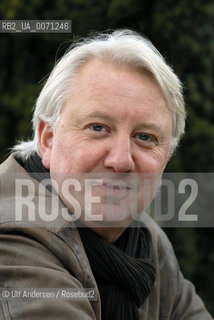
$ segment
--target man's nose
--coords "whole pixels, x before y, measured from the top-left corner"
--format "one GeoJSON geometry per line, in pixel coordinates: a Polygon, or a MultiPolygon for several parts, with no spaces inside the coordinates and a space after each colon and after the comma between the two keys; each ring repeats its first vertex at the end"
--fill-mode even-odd
{"type": "Polygon", "coordinates": [[[116,172],[130,172],[134,170],[135,165],[132,153],[131,146],[131,142],[129,137],[125,137],[118,139],[114,139],[109,143],[108,147],[108,151],[105,158],[104,163],[104,167],[112,169],[116,172]]]}

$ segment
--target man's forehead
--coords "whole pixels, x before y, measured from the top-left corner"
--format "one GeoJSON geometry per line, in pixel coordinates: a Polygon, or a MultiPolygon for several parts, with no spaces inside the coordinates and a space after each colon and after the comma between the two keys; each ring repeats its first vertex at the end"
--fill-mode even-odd
{"type": "Polygon", "coordinates": [[[101,101],[107,99],[110,103],[112,98],[112,103],[114,103],[114,99],[128,99],[142,98],[141,94],[143,91],[148,92],[148,86],[152,87],[152,94],[147,93],[145,98],[152,101],[161,100],[165,99],[157,83],[149,72],[134,68],[131,68],[125,65],[117,65],[108,61],[95,58],[88,61],[80,68],[71,84],[70,98],[78,99],[82,100],[86,99],[95,98],[101,101]]]}
{"type": "Polygon", "coordinates": [[[139,79],[147,77],[154,80],[156,82],[153,75],[149,71],[142,67],[137,67],[133,65],[121,62],[117,62],[102,58],[103,59],[94,57],[87,61],[77,70],[76,75],[74,80],[79,84],[77,80],[81,80],[81,83],[85,79],[90,81],[90,83],[96,82],[104,84],[106,79],[111,77],[117,79],[121,76],[121,78],[124,77],[124,72],[134,77],[139,79]]]}
{"type": "Polygon", "coordinates": [[[71,84],[71,91],[70,95],[66,100],[63,109],[67,109],[66,113],[73,110],[74,114],[89,114],[89,112],[105,110],[109,117],[109,108],[111,108],[110,112],[117,110],[121,113],[121,108],[126,109],[129,111],[128,117],[132,110],[129,106],[133,106],[135,114],[140,114],[140,106],[144,107],[144,113],[148,111],[152,108],[156,111],[156,109],[165,109],[166,105],[164,97],[157,84],[153,80],[148,72],[141,73],[123,66],[115,66],[109,62],[96,59],[91,59],[82,66],[76,75],[74,83],[71,84]],[[100,109],[96,109],[98,105],[100,109]]]}

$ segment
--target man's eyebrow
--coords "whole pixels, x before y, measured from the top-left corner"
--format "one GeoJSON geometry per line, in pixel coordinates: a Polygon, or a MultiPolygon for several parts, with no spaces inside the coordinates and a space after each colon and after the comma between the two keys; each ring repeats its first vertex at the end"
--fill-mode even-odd
{"type": "Polygon", "coordinates": [[[102,118],[103,119],[112,121],[116,119],[112,116],[104,112],[100,111],[95,111],[88,114],[85,114],[84,117],[84,119],[102,118]]]}
{"type": "Polygon", "coordinates": [[[140,127],[147,129],[152,129],[157,131],[161,131],[160,127],[155,123],[151,122],[143,122],[145,123],[142,123],[141,122],[140,127]]]}

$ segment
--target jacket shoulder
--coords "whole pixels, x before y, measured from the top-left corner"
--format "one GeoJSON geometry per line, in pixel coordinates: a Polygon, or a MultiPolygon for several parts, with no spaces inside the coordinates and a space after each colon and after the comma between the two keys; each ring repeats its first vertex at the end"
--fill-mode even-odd
{"type": "Polygon", "coordinates": [[[0,165],[0,224],[2,228],[7,223],[17,224],[20,226],[27,226],[25,225],[47,228],[54,232],[59,232],[62,227],[72,220],[70,215],[58,196],[48,190],[44,185],[31,177],[19,163],[15,159],[16,154],[12,154],[7,160],[0,165]]]}

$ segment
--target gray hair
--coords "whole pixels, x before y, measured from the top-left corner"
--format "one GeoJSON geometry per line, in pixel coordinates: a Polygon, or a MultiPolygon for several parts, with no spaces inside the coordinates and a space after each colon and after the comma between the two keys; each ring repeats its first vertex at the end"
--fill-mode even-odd
{"type": "Polygon", "coordinates": [[[72,81],[81,66],[92,58],[97,58],[111,62],[120,65],[127,65],[136,69],[143,69],[150,72],[159,85],[165,98],[168,107],[172,112],[173,129],[172,132],[170,153],[172,153],[178,144],[181,136],[184,132],[186,115],[181,83],[173,71],[171,67],[167,64],[162,56],[149,40],[135,32],[128,30],[117,30],[110,34],[103,33],[81,40],[72,46],[68,50],[55,66],[45,84],[36,102],[34,113],[32,121],[33,125],[34,137],[32,141],[24,142],[19,142],[12,150],[18,152],[19,157],[26,158],[32,153],[37,152],[39,155],[38,136],[38,125],[40,120],[44,121],[54,128],[56,128],[58,119],[64,103],[67,97],[71,95],[72,81]]]}

